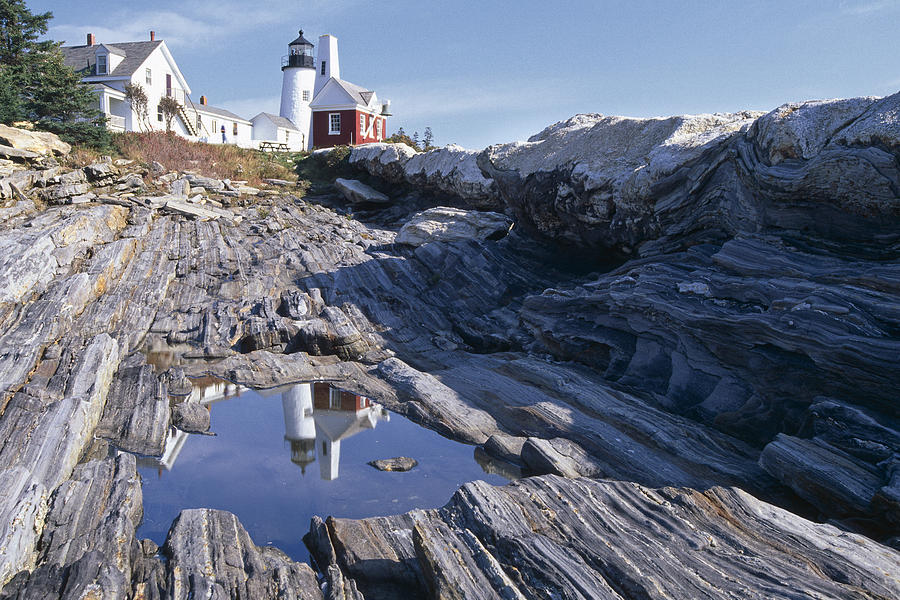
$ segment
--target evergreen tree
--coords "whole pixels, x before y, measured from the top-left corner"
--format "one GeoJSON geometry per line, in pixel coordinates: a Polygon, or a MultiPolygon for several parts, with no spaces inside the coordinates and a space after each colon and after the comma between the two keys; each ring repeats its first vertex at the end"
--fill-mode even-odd
{"type": "Polygon", "coordinates": [[[430,126],[425,128],[422,141],[423,143],[423,149],[427,151],[433,148],[433,134],[430,126]]]}
{"type": "Polygon", "coordinates": [[[413,147],[418,150],[419,148],[419,135],[418,131],[415,131],[412,137],[413,147]]]}
{"type": "Polygon", "coordinates": [[[23,0],[0,0],[0,122],[8,124],[21,120],[33,121],[37,128],[53,132],[66,141],[102,147],[109,144],[109,135],[104,126],[104,119],[97,106],[97,97],[64,62],[58,43],[38,40],[47,30],[47,25],[52,16],[50,12],[34,15],[28,9],[23,0]]]}

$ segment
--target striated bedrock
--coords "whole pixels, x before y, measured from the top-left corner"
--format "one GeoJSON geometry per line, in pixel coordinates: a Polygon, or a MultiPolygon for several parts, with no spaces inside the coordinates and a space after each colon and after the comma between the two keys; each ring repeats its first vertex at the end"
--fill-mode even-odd
{"type": "Polygon", "coordinates": [[[635,118],[581,114],[548,127],[525,142],[498,144],[479,152],[450,147],[419,154],[397,144],[371,145],[352,150],[351,162],[377,176],[451,194],[476,207],[506,210],[521,226],[558,243],[626,255],[649,256],[706,242],[719,243],[739,233],[765,232],[856,245],[858,251],[880,252],[899,238],[891,221],[900,215],[900,93],[886,98],[860,98],[786,104],[766,114],[752,111],[659,118],[635,118]]]}
{"type": "Polygon", "coordinates": [[[813,523],[759,500],[736,488],[713,487],[704,491],[674,488],[651,489],[633,483],[545,476],[522,480],[504,487],[492,487],[481,482],[465,484],[443,508],[365,520],[315,519],[306,541],[323,570],[340,571],[345,582],[352,582],[367,600],[388,600],[418,596],[441,598],[562,598],[566,599],[699,598],[794,598],[801,596],[832,598],[892,598],[900,594],[900,555],[892,549],[827,525],[813,523]]]}

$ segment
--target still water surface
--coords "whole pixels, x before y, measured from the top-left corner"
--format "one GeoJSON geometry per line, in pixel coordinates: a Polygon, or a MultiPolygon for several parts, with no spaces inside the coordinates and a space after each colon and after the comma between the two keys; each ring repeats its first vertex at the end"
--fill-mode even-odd
{"type": "Polygon", "coordinates": [[[325,384],[303,384],[266,394],[219,384],[212,387],[201,401],[209,407],[214,437],[173,432],[163,460],[141,458],[138,465],[143,479],[144,521],[137,534],[163,544],[170,524],[182,509],[204,507],[227,510],[237,515],[257,545],[275,544],[296,560],[309,559],[301,538],[308,531],[312,515],[358,518],[396,514],[419,508],[436,508],[446,503],[457,488],[465,482],[480,479],[499,486],[508,480],[498,475],[485,473],[474,459],[472,446],[453,442],[394,413],[389,413],[366,398],[340,391],[325,384]],[[366,464],[370,460],[410,455],[420,463],[410,472],[381,472],[366,464]]]}

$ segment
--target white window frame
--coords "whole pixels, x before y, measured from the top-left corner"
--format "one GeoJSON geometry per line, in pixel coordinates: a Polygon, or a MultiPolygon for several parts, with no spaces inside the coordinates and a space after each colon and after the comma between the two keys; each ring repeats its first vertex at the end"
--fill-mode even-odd
{"type": "Polygon", "coordinates": [[[376,139],[383,139],[383,119],[376,117],[375,130],[376,128],[376,139]]]}
{"type": "Polygon", "coordinates": [[[108,59],[107,55],[103,54],[99,54],[97,57],[97,75],[108,75],[108,59]],[[102,71],[101,68],[101,63],[102,65],[102,71]]]}
{"type": "Polygon", "coordinates": [[[310,99],[310,91],[308,90],[303,90],[302,93],[302,101],[308,102],[310,99]]]}
{"type": "Polygon", "coordinates": [[[341,131],[341,113],[329,113],[328,117],[329,123],[329,135],[340,135],[341,131]]]}
{"type": "Polygon", "coordinates": [[[146,68],[145,71],[145,83],[148,85],[152,85],[152,71],[150,68],[146,68]]]}
{"type": "Polygon", "coordinates": [[[157,121],[159,122],[163,122],[164,120],[164,116],[161,104],[158,104],[157,109],[157,121]]]}
{"type": "Polygon", "coordinates": [[[365,135],[366,129],[365,125],[366,121],[366,117],[365,113],[360,113],[359,117],[360,135],[363,136],[365,135]]]}

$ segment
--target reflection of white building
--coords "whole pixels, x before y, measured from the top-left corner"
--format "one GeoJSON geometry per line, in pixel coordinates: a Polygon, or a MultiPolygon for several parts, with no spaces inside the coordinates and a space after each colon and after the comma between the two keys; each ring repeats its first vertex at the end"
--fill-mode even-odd
{"type": "MultiPolygon", "coordinates": [[[[238,396],[244,388],[230,382],[211,376],[192,379],[192,390],[188,396],[177,401],[196,402],[209,408],[210,404],[238,396]]],[[[189,436],[189,434],[170,425],[167,435],[164,451],[162,457],[138,457],[138,466],[157,468],[160,472],[164,469],[171,470],[189,436]]]]}
{"type": "Polygon", "coordinates": [[[389,414],[379,405],[362,396],[338,389],[326,383],[306,383],[297,385],[282,394],[282,399],[285,422],[285,439],[291,443],[291,461],[300,466],[304,475],[306,466],[318,458],[322,480],[335,480],[339,475],[341,441],[367,429],[374,429],[379,420],[389,420],[389,414]]]}

